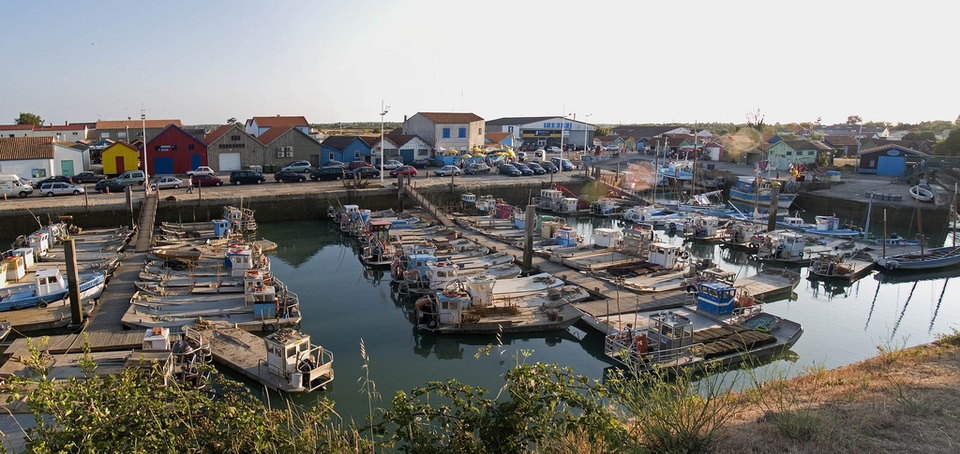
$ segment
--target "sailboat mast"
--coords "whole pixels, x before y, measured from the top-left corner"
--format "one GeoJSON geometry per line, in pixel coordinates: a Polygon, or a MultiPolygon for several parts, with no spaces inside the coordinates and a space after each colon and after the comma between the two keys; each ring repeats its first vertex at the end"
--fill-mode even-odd
{"type": "Polygon", "coordinates": [[[924,243],[925,243],[922,225],[922,212],[919,203],[919,199],[914,199],[916,200],[916,204],[918,223],[918,228],[920,244],[920,253],[921,261],[924,257],[924,243]]]}
{"type": "Polygon", "coordinates": [[[883,214],[883,228],[882,251],[882,257],[885,258],[886,256],[887,232],[887,211],[884,207],[883,214]]]}

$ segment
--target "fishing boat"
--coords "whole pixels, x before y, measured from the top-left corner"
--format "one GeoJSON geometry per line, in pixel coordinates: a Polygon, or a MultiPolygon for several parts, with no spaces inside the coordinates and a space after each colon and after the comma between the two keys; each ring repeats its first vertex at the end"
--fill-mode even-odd
{"type": "Polygon", "coordinates": [[[759,206],[764,207],[770,206],[773,189],[775,185],[779,186],[776,205],[780,208],[790,209],[789,208],[797,196],[795,192],[795,183],[791,182],[785,182],[774,180],[772,181],[762,177],[753,177],[741,176],[733,187],[730,188],[730,200],[749,207],[759,206]]]}
{"type": "Polygon", "coordinates": [[[843,280],[853,282],[870,273],[874,266],[873,260],[861,260],[857,254],[848,259],[841,254],[837,254],[825,253],[818,256],[812,260],[808,270],[808,278],[813,279],[832,279],[843,280]]]}
{"type": "Polygon", "coordinates": [[[921,180],[920,183],[910,188],[909,192],[912,197],[917,200],[921,202],[933,202],[934,198],[934,193],[929,185],[925,180],[921,180]]]}
{"type": "Polygon", "coordinates": [[[749,360],[761,359],[788,350],[804,332],[800,324],[768,313],[756,312],[738,316],[736,288],[722,283],[709,282],[697,284],[697,309],[683,308],[647,313],[646,326],[628,327],[605,337],[605,355],[622,365],[638,372],[666,369],[674,370],[696,366],[704,367],[714,365],[725,367],[749,360]]]}
{"type": "Polygon", "coordinates": [[[757,259],[764,261],[770,261],[799,264],[805,263],[811,259],[809,253],[805,258],[806,240],[802,235],[796,232],[788,231],[775,231],[767,234],[759,246],[756,255],[757,259]]]}
{"type": "Polygon", "coordinates": [[[532,202],[538,210],[543,210],[561,214],[586,214],[590,212],[590,207],[589,203],[576,197],[571,191],[561,185],[557,185],[550,189],[541,189],[539,197],[534,198],[532,202]]]}
{"type": "Polygon", "coordinates": [[[656,216],[660,216],[666,214],[666,210],[663,206],[648,205],[646,206],[633,206],[620,213],[621,219],[631,222],[644,222],[656,216]]]}
{"type": "Polygon", "coordinates": [[[588,298],[589,294],[579,286],[565,284],[548,273],[529,278],[505,279],[498,280],[486,275],[470,277],[446,288],[418,299],[415,305],[415,322],[418,329],[439,334],[483,334],[533,332],[565,329],[581,318],[582,313],[570,304],[588,298]]]}
{"type": "MultiPolygon", "coordinates": [[[[34,282],[30,283],[7,287],[0,290],[0,311],[4,311],[34,307],[46,308],[50,303],[66,298],[69,290],[67,281],[63,276],[58,268],[46,268],[35,271],[34,282]]],[[[81,301],[88,301],[99,297],[104,287],[105,277],[104,273],[79,274],[79,289],[81,301]]]]}
{"type": "Polygon", "coordinates": [[[840,219],[835,216],[825,216],[819,215],[815,217],[815,223],[806,223],[802,218],[796,217],[785,217],[777,224],[787,228],[807,233],[834,237],[839,238],[858,238],[864,235],[863,230],[840,224],[840,219]]]}
{"type": "Polygon", "coordinates": [[[204,334],[209,341],[213,360],[234,370],[274,391],[293,393],[307,393],[322,389],[334,379],[333,361],[334,357],[333,352],[313,343],[310,335],[292,328],[284,328],[263,338],[224,322],[213,323],[205,320],[193,324],[189,329],[204,334]]]}
{"type": "Polygon", "coordinates": [[[948,246],[946,247],[934,248],[895,255],[887,257],[882,257],[876,261],[877,265],[889,271],[900,270],[923,270],[943,268],[953,266],[960,264],[960,247],[956,246],[948,246]]]}

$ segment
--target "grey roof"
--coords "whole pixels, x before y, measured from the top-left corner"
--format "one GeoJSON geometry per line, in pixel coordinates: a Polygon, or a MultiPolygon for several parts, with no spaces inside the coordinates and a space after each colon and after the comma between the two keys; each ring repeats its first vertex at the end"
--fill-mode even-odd
{"type": "Polygon", "coordinates": [[[492,120],[486,121],[486,125],[517,125],[537,122],[553,118],[559,118],[560,116],[556,115],[551,116],[523,117],[505,117],[492,120]]]}
{"type": "Polygon", "coordinates": [[[615,135],[630,137],[637,139],[647,139],[661,135],[670,131],[682,127],[677,125],[657,125],[653,126],[619,126],[612,128],[611,133],[615,135]]]}
{"type": "Polygon", "coordinates": [[[353,142],[354,140],[361,139],[360,136],[350,135],[352,136],[329,136],[320,144],[324,147],[331,148],[337,150],[343,150],[353,142]]]}

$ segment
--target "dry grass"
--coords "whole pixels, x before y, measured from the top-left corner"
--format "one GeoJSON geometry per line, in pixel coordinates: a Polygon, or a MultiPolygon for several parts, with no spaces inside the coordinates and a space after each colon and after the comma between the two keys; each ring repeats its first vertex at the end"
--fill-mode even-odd
{"type": "Polygon", "coordinates": [[[878,357],[830,371],[818,370],[793,380],[770,382],[758,391],[748,391],[738,396],[745,404],[733,420],[728,422],[716,439],[710,451],[719,453],[818,452],[900,452],[953,453],[960,452],[960,351],[957,345],[958,335],[954,334],[937,343],[904,350],[885,351],[878,357]]]}

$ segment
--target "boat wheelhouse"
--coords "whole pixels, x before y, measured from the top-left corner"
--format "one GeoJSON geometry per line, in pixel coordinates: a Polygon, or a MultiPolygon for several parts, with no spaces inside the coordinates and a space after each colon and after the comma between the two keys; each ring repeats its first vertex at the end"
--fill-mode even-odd
{"type": "Polygon", "coordinates": [[[773,181],[760,177],[751,177],[741,176],[733,187],[730,188],[730,201],[749,207],[758,206],[762,208],[766,208],[770,206],[774,186],[778,186],[777,205],[780,208],[789,209],[797,195],[791,188],[790,182],[784,184],[780,181],[773,181]]]}

